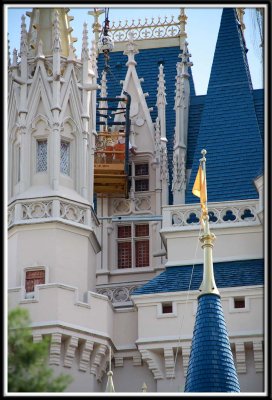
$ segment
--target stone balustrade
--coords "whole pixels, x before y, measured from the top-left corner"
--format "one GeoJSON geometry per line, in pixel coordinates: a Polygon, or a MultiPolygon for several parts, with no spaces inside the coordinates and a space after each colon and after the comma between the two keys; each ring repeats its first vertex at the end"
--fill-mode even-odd
{"type": "Polygon", "coordinates": [[[42,198],[17,200],[10,204],[8,208],[8,227],[10,228],[15,225],[42,222],[55,221],[57,220],[94,229],[98,225],[98,221],[94,212],[91,206],[62,198],[57,196],[55,197],[46,197],[42,198]]]}
{"type": "MultiPolygon", "coordinates": [[[[219,202],[209,203],[208,205],[210,225],[213,227],[231,225],[235,226],[239,225],[244,226],[261,224],[257,214],[259,205],[259,200],[239,200],[241,201],[219,202]]],[[[189,204],[166,206],[163,209],[163,230],[168,230],[177,229],[181,230],[194,229],[199,229],[201,212],[199,203],[194,204],[189,204]]]]}

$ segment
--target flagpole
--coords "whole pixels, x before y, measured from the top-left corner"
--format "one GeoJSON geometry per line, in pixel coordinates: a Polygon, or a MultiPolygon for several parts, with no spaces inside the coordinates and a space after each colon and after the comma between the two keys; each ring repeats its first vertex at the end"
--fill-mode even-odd
{"type": "Polygon", "coordinates": [[[215,282],[213,266],[213,253],[212,255],[213,244],[216,238],[214,234],[210,232],[207,199],[207,191],[206,168],[206,156],[207,152],[204,148],[201,152],[202,153],[202,157],[200,161],[203,172],[204,177],[205,203],[205,210],[202,216],[203,221],[204,225],[204,230],[203,234],[200,238],[201,245],[204,251],[203,279],[201,285],[199,289],[201,293],[198,295],[200,296],[204,294],[219,294],[219,292],[215,282]]]}
{"type": "Polygon", "coordinates": [[[205,154],[206,156],[207,152],[204,148],[201,152],[202,153],[202,157],[200,160],[203,172],[205,184],[204,189],[205,187],[205,214],[203,215],[204,227],[204,231],[206,231],[206,233],[209,233],[209,221],[207,195],[207,188],[206,169],[206,159],[205,154]]]}

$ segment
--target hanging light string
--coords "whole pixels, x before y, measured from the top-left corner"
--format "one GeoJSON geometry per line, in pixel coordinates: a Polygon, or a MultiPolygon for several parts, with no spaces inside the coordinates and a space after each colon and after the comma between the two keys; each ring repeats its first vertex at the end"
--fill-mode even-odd
{"type": "Polygon", "coordinates": [[[109,62],[110,57],[109,54],[110,52],[113,48],[113,41],[111,37],[109,35],[110,26],[109,13],[109,8],[105,8],[105,18],[103,28],[102,28],[98,44],[99,49],[103,52],[105,61],[105,66],[104,68],[98,76],[100,80],[101,79],[104,72],[108,74],[108,71],[113,78],[116,83],[122,88],[122,83],[119,81],[117,79],[113,73],[110,67],[109,62]]]}
{"type": "MultiPolygon", "coordinates": [[[[180,335],[179,337],[174,360],[174,364],[173,373],[171,379],[169,383],[170,387],[172,386],[173,382],[174,375],[177,361],[178,351],[181,346],[180,347],[181,341],[181,334],[183,327],[183,323],[185,315],[185,314],[187,310],[188,301],[191,288],[192,280],[194,271],[195,263],[195,262],[193,263],[191,274],[188,288],[187,290],[187,294],[185,304],[184,311],[182,315],[180,326],[180,335]]],[[[199,245],[199,241],[198,239],[197,243],[193,260],[195,260],[199,245]]],[[[200,224],[198,235],[199,239],[200,238],[201,228],[202,230],[201,222],[200,224]]]]}

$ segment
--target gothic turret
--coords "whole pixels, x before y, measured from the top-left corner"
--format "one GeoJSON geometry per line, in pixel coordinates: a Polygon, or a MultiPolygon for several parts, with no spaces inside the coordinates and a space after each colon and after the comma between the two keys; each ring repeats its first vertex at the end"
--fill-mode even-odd
{"type": "Polygon", "coordinates": [[[69,8],[33,8],[32,12],[27,12],[27,14],[30,18],[30,25],[27,40],[29,48],[29,56],[35,56],[40,42],[42,40],[44,55],[51,55],[55,40],[54,33],[54,29],[55,11],[57,10],[59,14],[59,40],[61,44],[61,55],[68,57],[70,44],[78,40],[71,35],[73,30],[70,26],[70,22],[75,18],[68,15],[69,8]]]}
{"type": "Polygon", "coordinates": [[[19,55],[14,49],[12,63],[9,68],[10,81],[8,110],[9,114],[9,203],[13,218],[9,228],[17,227],[19,231],[14,236],[15,241],[17,234],[24,238],[25,247],[32,246],[34,251],[25,253],[14,249],[14,263],[10,264],[14,279],[13,285],[18,286],[18,279],[23,282],[24,267],[33,267],[42,260],[42,266],[51,272],[46,278],[48,282],[60,282],[77,286],[80,298],[86,295],[88,290],[95,287],[95,267],[89,269],[95,258],[95,254],[100,248],[94,230],[98,222],[92,209],[93,199],[93,147],[96,123],[93,109],[96,102],[96,89],[95,60],[90,61],[87,25],[83,26],[81,59],[77,59],[74,53],[73,42],[67,8],[35,8],[31,13],[29,33],[27,34],[26,17],[22,15],[20,49],[19,55]],[[75,261],[73,254],[85,254],[74,280],[75,261]],[[63,263],[54,249],[57,242],[59,253],[68,257],[65,263],[65,273],[62,273],[63,263]],[[68,251],[61,238],[64,231],[73,245],[68,251]],[[68,230],[73,226],[78,229],[77,234],[68,230]],[[34,226],[39,226],[39,232],[33,233],[34,226]],[[89,239],[85,240],[82,232],[89,234],[89,239]],[[40,255],[42,248],[46,255],[44,259],[40,255]],[[56,228],[56,224],[62,227],[62,231],[56,228]]]}

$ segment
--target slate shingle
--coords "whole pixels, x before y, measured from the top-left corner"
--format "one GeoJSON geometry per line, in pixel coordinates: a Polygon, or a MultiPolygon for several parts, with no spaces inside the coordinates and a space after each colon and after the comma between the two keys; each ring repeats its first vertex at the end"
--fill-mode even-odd
{"type": "MultiPolygon", "coordinates": [[[[156,293],[174,292],[187,291],[191,282],[190,290],[198,290],[201,284],[203,275],[203,264],[198,264],[193,267],[192,265],[183,266],[167,267],[165,271],[134,291],[133,295],[149,294],[156,293]]],[[[219,262],[214,262],[214,270],[215,282],[219,290],[221,288],[247,286],[262,285],[264,284],[264,263],[263,259],[256,259],[254,260],[246,260],[219,262]]]]}
{"type": "Polygon", "coordinates": [[[234,363],[226,325],[219,295],[211,294],[204,294],[198,298],[198,306],[194,329],[188,368],[185,385],[185,392],[240,392],[240,387],[234,363]]]}
{"type": "Polygon", "coordinates": [[[237,22],[235,9],[224,8],[221,21],[207,93],[201,119],[197,143],[194,154],[190,180],[186,194],[186,203],[194,203],[200,201],[191,193],[203,147],[207,150],[207,175],[208,201],[222,201],[252,199],[258,198],[258,194],[253,181],[257,177],[263,162],[263,149],[261,135],[254,105],[252,85],[241,30],[237,22]]]}

